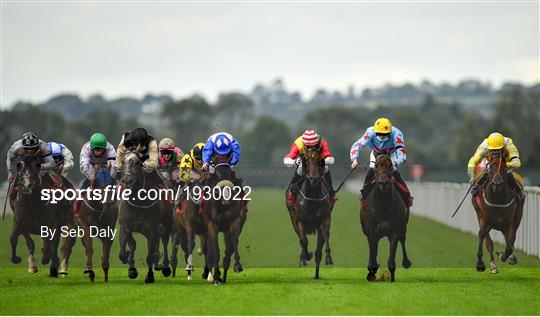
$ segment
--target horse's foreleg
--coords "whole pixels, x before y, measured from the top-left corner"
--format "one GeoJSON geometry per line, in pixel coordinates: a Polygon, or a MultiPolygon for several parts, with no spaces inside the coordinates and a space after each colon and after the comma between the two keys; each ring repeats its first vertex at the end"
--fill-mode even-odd
{"type": "Polygon", "coordinates": [[[377,262],[378,244],[379,238],[372,233],[371,232],[368,236],[369,252],[368,273],[367,277],[366,277],[368,281],[374,281],[376,278],[376,274],[379,267],[379,265],[377,262]]]}
{"type": "Polygon", "coordinates": [[[137,269],[135,267],[135,261],[134,257],[136,249],[136,242],[132,234],[132,232],[127,230],[127,228],[126,227],[125,234],[125,242],[129,248],[129,250],[127,258],[127,262],[129,266],[128,271],[128,277],[131,279],[135,279],[138,275],[137,269]]]}
{"type": "Polygon", "coordinates": [[[28,264],[28,272],[31,273],[35,273],[38,271],[37,264],[35,258],[35,244],[29,233],[24,233],[23,235],[25,239],[26,245],[28,249],[29,253],[28,264]]]}
{"type": "Polygon", "coordinates": [[[128,262],[129,252],[128,254],[127,247],[128,235],[130,235],[129,231],[128,230],[125,226],[121,224],[120,227],[120,236],[119,240],[120,240],[119,254],[119,258],[123,264],[127,264],[128,262]]]}
{"type": "Polygon", "coordinates": [[[301,252],[299,257],[300,259],[300,266],[303,267],[307,265],[307,261],[308,261],[312,258],[313,254],[308,251],[308,240],[306,235],[304,231],[304,227],[302,222],[298,221],[295,227],[294,227],[299,239],[299,241],[301,248],[301,252]]]}
{"type": "Polygon", "coordinates": [[[411,267],[412,265],[412,263],[409,258],[407,253],[406,246],[406,231],[401,235],[401,239],[399,241],[401,245],[402,249],[402,254],[403,258],[402,262],[402,266],[407,269],[411,267]]]}
{"type": "Polygon", "coordinates": [[[195,240],[196,238],[193,229],[190,225],[187,225],[185,229],[187,242],[187,249],[185,253],[186,265],[186,270],[188,274],[187,280],[192,280],[192,273],[194,270],[193,255],[193,251],[195,247],[195,240]]]}
{"type": "Polygon", "coordinates": [[[398,239],[397,237],[394,233],[389,239],[390,247],[389,256],[387,265],[390,272],[390,282],[394,282],[395,278],[395,273],[396,267],[395,258],[397,249],[398,239]]]}
{"type": "Polygon", "coordinates": [[[505,239],[505,243],[506,245],[504,253],[497,252],[503,262],[504,262],[508,259],[509,260],[509,264],[514,265],[517,263],[517,259],[514,253],[514,245],[516,234],[513,226],[510,226],[509,228],[503,231],[503,234],[505,239]]]}
{"type": "Polygon", "coordinates": [[[104,282],[108,282],[109,278],[110,257],[110,253],[113,242],[113,240],[107,237],[102,240],[102,269],[104,273],[104,282]]]}
{"type": "Polygon", "coordinates": [[[95,274],[93,268],[92,260],[94,251],[92,238],[90,236],[89,226],[82,226],[83,231],[84,233],[82,237],[81,236],[81,241],[82,243],[85,248],[86,260],[85,268],[83,273],[87,276],[89,277],[90,281],[94,282],[95,274]]]}
{"type": "Polygon", "coordinates": [[[209,222],[208,227],[207,233],[208,253],[210,254],[209,259],[209,264],[208,262],[209,268],[214,268],[213,276],[213,280],[214,284],[219,284],[222,282],[220,278],[219,265],[219,250],[218,235],[217,226],[211,222],[209,222]]]}
{"type": "MultiPolygon", "coordinates": [[[[60,260],[58,256],[58,248],[60,240],[59,234],[58,234],[51,240],[49,246],[51,255],[51,262],[49,276],[52,277],[58,277],[58,270],[60,262],[60,260]]],[[[60,231],[58,227],[57,232],[59,232],[60,231]]]]}
{"type": "Polygon", "coordinates": [[[147,244],[148,250],[146,259],[146,263],[148,268],[147,274],[145,278],[145,283],[153,283],[155,282],[153,270],[153,265],[156,261],[157,252],[159,245],[159,238],[156,233],[149,230],[147,236],[147,244]]]}
{"type": "Polygon", "coordinates": [[[178,233],[175,232],[171,239],[172,248],[171,251],[171,259],[170,261],[172,273],[172,277],[176,277],[176,270],[178,263],[178,257],[177,259],[178,253],[178,243],[179,245],[178,233]]]}
{"type": "Polygon", "coordinates": [[[170,236],[170,230],[164,230],[164,232],[161,236],[161,241],[163,248],[163,263],[162,272],[163,276],[167,277],[171,275],[171,271],[168,252],[168,247],[170,236]]]}
{"type": "Polygon", "coordinates": [[[231,231],[232,233],[232,239],[234,250],[234,261],[235,259],[234,268],[234,272],[238,273],[243,271],[243,267],[240,261],[239,248],[239,237],[241,233],[245,219],[238,219],[232,227],[231,231]]]}
{"type": "Polygon", "coordinates": [[[234,233],[230,232],[224,234],[225,246],[225,252],[223,260],[223,267],[224,271],[223,276],[223,283],[226,283],[228,270],[230,266],[231,258],[231,257],[235,250],[234,243],[235,245],[234,238],[234,233]]]}
{"type": "Polygon", "coordinates": [[[482,258],[483,258],[483,241],[486,235],[489,231],[490,230],[481,226],[478,234],[479,240],[478,248],[477,253],[477,262],[476,267],[477,271],[482,272],[485,270],[485,265],[482,258]]]}
{"type": "Polygon", "coordinates": [[[64,276],[68,274],[68,269],[69,259],[72,252],[73,247],[76,241],[76,237],[65,237],[61,239],[61,261],[59,273],[63,276],[64,276]]]}
{"type": "Polygon", "coordinates": [[[328,219],[324,221],[323,222],[322,227],[322,231],[324,239],[324,242],[326,246],[325,253],[326,254],[325,263],[327,265],[333,265],[333,260],[331,255],[330,242],[330,227],[331,221],[329,216],[328,219]]]}
{"type": "Polygon", "coordinates": [[[20,231],[20,227],[18,222],[14,221],[12,225],[12,233],[10,237],[11,251],[12,255],[11,258],[11,262],[15,264],[19,264],[22,260],[21,257],[17,256],[16,253],[18,241],[18,238],[21,233],[20,231]]]}
{"type": "Polygon", "coordinates": [[[493,274],[498,273],[498,269],[494,260],[494,253],[493,255],[494,249],[494,245],[489,233],[487,233],[485,239],[485,244],[490,256],[490,272],[493,274]]]}
{"type": "Polygon", "coordinates": [[[316,264],[315,279],[319,279],[320,277],[319,275],[320,263],[322,259],[322,250],[324,246],[325,243],[324,232],[322,228],[319,228],[317,234],[317,246],[315,252],[315,260],[316,264]]]}

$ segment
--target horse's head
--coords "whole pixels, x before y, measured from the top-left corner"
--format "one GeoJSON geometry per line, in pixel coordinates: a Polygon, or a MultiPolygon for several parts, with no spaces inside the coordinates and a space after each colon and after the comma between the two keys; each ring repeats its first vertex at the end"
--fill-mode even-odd
{"type": "Polygon", "coordinates": [[[377,156],[375,164],[375,181],[381,191],[387,191],[390,187],[393,181],[392,175],[393,169],[393,164],[391,158],[385,154],[377,156]]]}
{"type": "Polygon", "coordinates": [[[142,169],[143,167],[137,150],[136,149],[132,151],[127,151],[123,161],[122,172],[122,177],[121,182],[128,187],[132,186],[140,175],[143,173],[142,169]]]}
{"type": "Polygon", "coordinates": [[[108,163],[104,163],[102,164],[95,164],[94,167],[94,173],[95,177],[93,179],[90,183],[90,188],[92,189],[99,188],[103,188],[113,183],[113,180],[111,176],[109,171],[110,167],[108,163]]]}
{"type": "Polygon", "coordinates": [[[307,153],[303,157],[303,164],[306,169],[306,176],[308,180],[312,186],[319,184],[324,173],[323,169],[324,169],[323,159],[319,149],[313,148],[308,148],[307,153]]]}
{"type": "Polygon", "coordinates": [[[495,191],[499,191],[502,187],[502,186],[506,181],[508,177],[507,169],[506,165],[506,161],[502,150],[490,150],[488,153],[488,167],[487,171],[490,184],[495,191]]]}
{"type": "Polygon", "coordinates": [[[21,192],[24,194],[31,194],[36,185],[41,184],[41,179],[39,174],[40,170],[41,163],[43,162],[41,158],[31,155],[23,155],[22,159],[20,162],[21,166],[19,182],[21,186],[21,192]]]}

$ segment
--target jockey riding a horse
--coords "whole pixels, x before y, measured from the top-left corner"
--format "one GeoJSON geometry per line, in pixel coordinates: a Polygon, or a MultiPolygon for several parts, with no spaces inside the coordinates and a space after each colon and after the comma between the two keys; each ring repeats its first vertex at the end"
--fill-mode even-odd
{"type": "Polygon", "coordinates": [[[73,155],[71,151],[63,144],[54,142],[50,142],[48,143],[51,155],[55,163],[55,167],[58,173],[62,175],[63,177],[67,177],[70,170],[73,168],[74,164],[73,155]]]}
{"type": "Polygon", "coordinates": [[[350,168],[355,169],[358,165],[358,160],[361,150],[367,146],[372,149],[370,156],[369,170],[368,170],[361,193],[361,199],[363,202],[371,189],[375,174],[375,166],[376,156],[383,154],[389,155],[393,163],[394,167],[392,175],[394,179],[399,185],[397,188],[407,207],[412,206],[412,198],[406,184],[396,168],[406,162],[406,150],[404,144],[404,139],[403,134],[398,128],[394,127],[389,119],[385,118],[380,118],[375,121],[374,126],[367,129],[363,136],[354,143],[351,148],[350,155],[352,163],[350,168]]]}
{"type": "Polygon", "coordinates": [[[173,180],[178,180],[180,177],[178,171],[179,166],[182,158],[184,154],[180,148],[176,147],[174,141],[169,138],[163,138],[159,143],[159,164],[160,168],[168,168],[171,172],[173,180]]]}
{"type": "Polygon", "coordinates": [[[234,137],[228,133],[224,132],[220,132],[212,135],[208,139],[202,150],[202,161],[203,163],[202,168],[205,172],[209,170],[210,164],[214,163],[215,156],[227,157],[228,163],[232,166],[236,165],[239,161],[241,154],[240,145],[234,137]]]}
{"type": "MultiPolygon", "coordinates": [[[[9,184],[13,184],[9,193],[12,198],[15,198],[17,194],[17,184],[18,174],[16,178],[13,170],[14,166],[17,168],[17,174],[20,167],[19,162],[22,160],[23,156],[33,156],[38,158],[42,161],[41,168],[42,171],[50,171],[54,169],[56,164],[50,152],[50,149],[48,143],[40,139],[32,132],[26,132],[22,138],[13,143],[8,151],[6,163],[7,167],[8,175],[7,179],[9,184]]],[[[62,183],[60,179],[56,180],[52,179],[57,183],[57,187],[61,187],[62,183]]]]}
{"type": "Polygon", "coordinates": [[[205,145],[204,143],[197,143],[189,152],[182,157],[180,165],[180,177],[182,181],[186,184],[194,180],[199,178],[201,176],[202,160],[202,151],[205,145]]]}
{"type": "Polygon", "coordinates": [[[334,158],[329,149],[327,141],[314,130],[306,130],[303,135],[297,138],[291,146],[290,151],[284,158],[283,161],[285,165],[290,167],[296,164],[297,168],[292,180],[289,188],[292,194],[296,196],[299,186],[292,186],[298,184],[304,177],[307,172],[303,170],[301,162],[303,156],[310,150],[316,150],[320,152],[322,157],[324,160],[325,167],[324,182],[332,201],[336,200],[330,172],[329,166],[334,164],[334,158]]]}
{"type": "MultiPolygon", "coordinates": [[[[468,173],[472,187],[472,191],[473,197],[477,195],[480,191],[480,190],[488,179],[488,173],[483,173],[481,177],[476,180],[475,175],[475,169],[487,155],[488,156],[501,153],[505,157],[507,168],[514,170],[520,168],[521,163],[518,151],[511,138],[505,137],[501,134],[496,132],[490,134],[478,147],[474,155],[470,159],[468,163],[468,173]]],[[[515,177],[513,173],[508,173],[508,183],[515,191],[515,193],[519,202],[523,203],[525,196],[523,189],[515,177]]]]}
{"type": "Polygon", "coordinates": [[[153,173],[158,181],[158,184],[165,186],[156,170],[159,165],[159,160],[158,145],[154,137],[148,134],[145,129],[140,127],[124,133],[116,151],[116,155],[115,168],[113,178],[116,180],[120,179],[120,173],[121,173],[125,155],[129,151],[136,151],[145,170],[150,171],[154,171],[153,173]]]}

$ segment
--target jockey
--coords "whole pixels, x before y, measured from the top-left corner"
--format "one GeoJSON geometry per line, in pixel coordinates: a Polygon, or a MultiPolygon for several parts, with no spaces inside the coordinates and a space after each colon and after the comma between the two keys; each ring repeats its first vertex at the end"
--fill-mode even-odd
{"type": "Polygon", "coordinates": [[[115,179],[119,177],[119,172],[121,172],[124,158],[127,151],[132,150],[139,149],[139,155],[143,166],[147,169],[156,169],[158,166],[158,145],[153,136],[149,135],[144,128],[138,128],[124,133],[116,151],[115,171],[113,175],[115,179]]]}
{"type": "Polygon", "coordinates": [[[201,175],[200,171],[202,167],[202,151],[205,145],[204,143],[197,143],[188,153],[184,155],[181,161],[180,166],[180,177],[183,182],[187,183],[196,179],[201,175]]]}
{"type": "Polygon", "coordinates": [[[80,154],[80,171],[85,177],[81,185],[81,189],[87,187],[90,181],[91,181],[96,177],[94,165],[106,165],[112,173],[113,168],[113,164],[109,164],[109,161],[115,161],[116,152],[113,145],[108,142],[104,134],[100,133],[95,133],[91,136],[90,140],[83,145],[80,154]]]}
{"type": "MultiPolygon", "coordinates": [[[[487,179],[487,175],[485,172],[476,182],[474,173],[477,165],[490,153],[498,153],[502,152],[505,157],[506,165],[511,171],[521,167],[521,163],[518,151],[511,138],[505,137],[501,134],[496,132],[490,134],[478,147],[474,155],[470,159],[468,163],[468,174],[470,178],[470,183],[473,187],[472,191],[474,196],[475,195],[487,179]]],[[[515,191],[518,199],[521,202],[526,198],[523,189],[514,176],[512,172],[508,173],[508,182],[515,191]]]]}
{"type": "Polygon", "coordinates": [[[58,143],[54,142],[50,142],[48,143],[51,155],[55,163],[55,167],[58,171],[63,177],[67,177],[69,171],[73,168],[74,164],[73,155],[71,151],[63,144],[58,143]]]}
{"type": "Polygon", "coordinates": [[[14,176],[13,169],[14,165],[18,167],[18,165],[23,155],[29,155],[42,158],[43,162],[41,165],[41,169],[46,171],[51,170],[55,167],[55,163],[50,153],[49,145],[44,141],[40,139],[32,132],[27,132],[22,137],[22,138],[13,143],[7,153],[7,158],[6,162],[8,174],[8,178],[7,179],[9,183],[13,182],[15,178],[14,176]]]}
{"type": "Polygon", "coordinates": [[[383,154],[389,155],[394,165],[394,170],[392,174],[394,180],[401,184],[403,188],[398,188],[401,195],[407,207],[412,206],[412,197],[403,179],[396,168],[406,162],[406,150],[404,146],[404,139],[403,134],[398,128],[394,127],[389,119],[385,118],[380,118],[375,121],[374,126],[367,129],[363,136],[352,145],[350,153],[350,158],[352,162],[351,167],[354,170],[358,165],[358,158],[362,149],[367,146],[372,150],[370,157],[369,169],[366,175],[361,193],[362,199],[366,197],[371,188],[371,184],[375,176],[375,166],[376,156],[383,154]]]}
{"type": "Polygon", "coordinates": [[[296,172],[293,177],[291,184],[296,184],[304,177],[306,173],[302,168],[301,159],[307,152],[310,148],[314,148],[320,151],[321,155],[324,159],[325,166],[324,183],[330,195],[331,199],[335,200],[335,192],[332,183],[331,175],[329,170],[329,166],[334,164],[334,158],[331,154],[326,139],[323,138],[313,130],[306,130],[303,134],[295,140],[291,146],[290,151],[284,158],[283,162],[285,165],[290,167],[296,164],[297,166],[296,172]]]}
{"type": "Polygon", "coordinates": [[[203,163],[202,170],[208,170],[210,165],[212,162],[215,155],[227,156],[229,164],[232,166],[236,165],[239,161],[241,155],[241,151],[240,146],[236,139],[228,133],[224,132],[220,132],[212,135],[208,139],[202,150],[202,159],[203,163]]]}
{"type": "Polygon", "coordinates": [[[168,167],[172,172],[172,178],[176,180],[179,179],[178,168],[181,162],[182,157],[184,155],[180,148],[176,147],[174,141],[169,138],[163,138],[159,143],[159,167],[168,167]]]}

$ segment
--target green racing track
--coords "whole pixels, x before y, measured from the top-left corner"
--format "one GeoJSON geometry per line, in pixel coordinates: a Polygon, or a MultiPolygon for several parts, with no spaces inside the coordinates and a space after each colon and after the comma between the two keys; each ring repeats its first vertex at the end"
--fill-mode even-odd
{"type": "MultiPolygon", "coordinates": [[[[32,275],[27,272],[27,249],[21,236],[17,253],[24,259],[20,265],[11,265],[9,239],[12,217],[6,217],[0,228],[0,315],[30,314],[35,315],[179,315],[357,315],[361,314],[378,315],[398,314],[417,315],[540,315],[540,259],[518,252],[519,265],[513,266],[497,261],[501,273],[475,272],[477,237],[419,217],[411,217],[408,228],[407,245],[413,268],[406,270],[398,266],[395,283],[383,282],[368,283],[365,279],[368,252],[366,239],[360,229],[358,200],[354,194],[341,192],[333,214],[331,233],[331,247],[335,265],[331,267],[321,265],[321,280],[314,280],[314,258],[306,268],[298,268],[299,243],[292,229],[281,191],[272,189],[254,189],[249,207],[248,220],[242,233],[240,246],[244,273],[230,273],[227,284],[214,286],[200,278],[202,257],[197,255],[195,259],[196,269],[193,281],[187,281],[184,265],[180,265],[175,278],[166,278],[156,271],[156,284],[144,285],[145,265],[145,247],[139,235],[136,262],[140,277],[134,280],[127,279],[127,268],[118,261],[118,242],[114,243],[112,254],[110,283],[104,284],[100,261],[101,243],[94,243],[94,268],[97,280],[93,283],[83,276],[84,249],[78,240],[70,260],[70,273],[66,278],[47,278],[48,267],[39,266],[39,272],[32,275]]],[[[389,244],[382,239],[379,249],[380,272],[385,270],[389,244]]],[[[310,248],[312,252],[315,238],[310,237],[310,248]]],[[[401,254],[398,250],[397,264],[401,263],[401,254]]],[[[486,251],[483,259],[488,262],[486,251]]],[[[37,260],[42,255],[37,251],[37,260]]]]}

